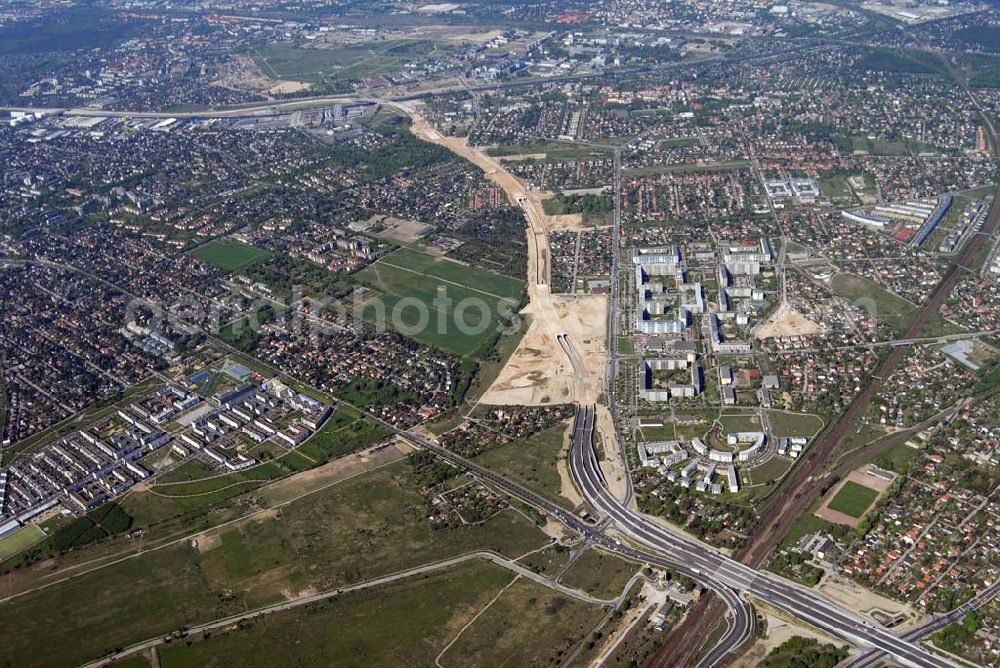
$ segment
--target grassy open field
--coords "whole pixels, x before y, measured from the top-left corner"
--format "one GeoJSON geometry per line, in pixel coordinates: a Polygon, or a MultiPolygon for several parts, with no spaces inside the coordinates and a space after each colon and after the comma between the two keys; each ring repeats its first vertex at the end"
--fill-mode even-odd
{"type": "Polygon", "coordinates": [[[801,538],[806,535],[820,531],[827,532],[831,532],[836,530],[839,526],[815,516],[815,513],[823,500],[819,499],[811,506],[808,511],[799,516],[791,526],[779,544],[779,548],[786,548],[796,546],[801,538]]]}
{"type": "Polygon", "coordinates": [[[305,455],[318,462],[328,461],[376,443],[389,437],[388,431],[364,418],[353,409],[339,405],[334,413],[317,433],[309,440],[300,446],[299,450],[305,455]]]}
{"type": "Polygon", "coordinates": [[[139,654],[124,658],[111,664],[115,668],[149,668],[152,666],[149,655],[146,653],[139,654]]]}
{"type": "Polygon", "coordinates": [[[438,50],[440,45],[428,40],[393,40],[379,43],[344,45],[331,48],[302,48],[287,44],[269,44],[254,51],[252,55],[255,62],[265,75],[273,79],[283,79],[314,83],[365,77],[396,72],[406,63],[415,58],[438,50]]]}
{"type": "Polygon", "coordinates": [[[439,279],[447,284],[452,283],[515,302],[521,299],[525,291],[525,281],[510,277],[492,274],[475,267],[471,267],[448,259],[440,258],[410,247],[404,247],[382,258],[382,264],[395,266],[439,279]]]}
{"type": "Polygon", "coordinates": [[[40,528],[33,524],[29,524],[19,529],[13,533],[0,540],[0,560],[14,554],[44,538],[46,535],[40,528]]]}
{"type": "Polygon", "coordinates": [[[563,585],[582,590],[596,597],[608,599],[619,596],[631,577],[640,569],[639,565],[602,551],[592,548],[584,552],[580,557],[566,572],[560,580],[563,585]]]}
{"type": "Polygon", "coordinates": [[[752,468],[747,468],[743,471],[750,476],[753,485],[765,484],[771,481],[777,480],[787,472],[791,466],[791,460],[781,457],[774,456],[769,459],[760,465],[752,468]]]}
{"type": "Polygon", "coordinates": [[[400,581],[380,588],[352,593],[290,611],[267,616],[234,630],[187,642],[178,641],[161,648],[161,664],[166,668],[229,666],[233,665],[269,667],[286,663],[289,656],[295,656],[295,665],[314,666],[433,665],[436,656],[463,625],[511,580],[510,572],[491,564],[473,562],[442,572],[400,581]]]}
{"type": "MultiPolygon", "coordinates": [[[[316,490],[278,508],[199,534],[195,544],[182,533],[169,546],[140,553],[124,560],[13,599],[0,606],[0,624],[19,630],[5,641],[4,657],[12,665],[59,666],[78,664],[120,647],[188,626],[273,603],[310,589],[321,591],[378,577],[471,551],[488,549],[514,558],[545,545],[549,539],[525,517],[512,510],[502,512],[482,524],[437,531],[427,519],[427,505],[403,461],[316,490]],[[38,638],[54,645],[42,655],[38,653],[38,638]]],[[[87,563],[94,554],[107,555],[106,545],[80,549],[74,563],[87,563]]],[[[58,561],[37,566],[50,581],[59,578],[58,561]]],[[[231,514],[197,519],[186,526],[231,520],[231,514]]],[[[134,548],[135,540],[122,549],[122,557],[134,548]]]]}
{"type": "Polygon", "coordinates": [[[238,271],[247,267],[270,256],[270,252],[233,240],[215,240],[204,245],[193,251],[192,255],[212,265],[225,270],[238,271]]]}
{"type": "Polygon", "coordinates": [[[444,259],[439,259],[417,250],[405,248],[388,255],[358,273],[357,277],[362,283],[382,293],[376,301],[367,305],[363,312],[365,319],[379,320],[379,303],[383,308],[383,316],[389,325],[423,343],[461,355],[471,355],[493,340],[501,325],[500,314],[514,312],[520,304],[525,286],[523,281],[499,275],[444,259]],[[441,289],[451,304],[440,303],[441,289]]]}
{"type": "Polygon", "coordinates": [[[542,550],[527,555],[518,561],[520,564],[534,572],[550,576],[556,573],[568,560],[570,553],[569,548],[559,544],[555,544],[542,550]]]}
{"type": "Polygon", "coordinates": [[[733,161],[699,164],[652,165],[648,166],[623,170],[626,176],[645,176],[666,173],[676,173],[681,174],[702,173],[737,170],[749,167],[749,162],[742,160],[733,160],[733,161]]]}
{"type": "Polygon", "coordinates": [[[903,332],[912,320],[916,312],[914,305],[898,296],[878,286],[870,280],[853,274],[842,273],[834,276],[831,281],[830,288],[833,293],[843,298],[857,303],[862,308],[868,310],[879,320],[884,322],[898,332],[903,332]]]}
{"type": "Polygon", "coordinates": [[[164,473],[157,477],[157,483],[164,483],[185,482],[205,478],[216,474],[215,469],[206,463],[194,458],[189,459],[173,469],[164,473]]]}
{"type": "Polygon", "coordinates": [[[319,492],[285,507],[282,514],[291,544],[297,555],[297,561],[313,586],[321,590],[394,572],[419,564],[442,559],[476,549],[490,549],[514,557],[547,543],[547,538],[526,519],[514,511],[502,512],[483,524],[436,531],[427,520],[427,504],[408,477],[409,465],[401,462],[347,481],[329,493],[319,492]]]}
{"type": "Polygon", "coordinates": [[[0,606],[0,625],[18,632],[5,634],[4,657],[8,665],[59,666],[74,665],[143,639],[175,631],[185,625],[207,621],[216,616],[217,597],[208,588],[198,564],[198,553],[185,543],[162,550],[146,553],[110,568],[101,569],[68,582],[19,597],[0,606]],[[39,639],[44,639],[45,651],[39,651],[39,639]]]}
{"type": "Polygon", "coordinates": [[[923,455],[923,450],[911,447],[904,442],[894,446],[890,450],[875,458],[875,463],[880,466],[889,470],[899,473],[906,473],[923,455]]]}
{"type": "Polygon", "coordinates": [[[260,487],[270,481],[277,480],[310,467],[314,464],[295,452],[290,453],[245,470],[221,475],[158,484],[148,489],[134,490],[122,499],[121,504],[128,514],[135,518],[136,527],[155,527],[170,520],[189,524],[193,529],[197,526],[212,526],[198,523],[203,521],[208,511],[260,487]]]}
{"type": "Polygon", "coordinates": [[[557,468],[557,463],[563,444],[567,426],[563,423],[536,434],[525,440],[512,442],[503,446],[483,453],[476,459],[477,463],[509,477],[556,503],[571,508],[572,504],[560,494],[561,481],[557,468]]]}
{"type": "Polygon", "coordinates": [[[1,431],[6,422],[7,408],[7,401],[5,385],[3,374],[0,374],[0,429],[1,431]]]}
{"type": "Polygon", "coordinates": [[[820,417],[810,414],[800,414],[771,410],[768,415],[776,436],[799,437],[813,437],[823,426],[823,421],[820,417]]]}
{"type": "Polygon", "coordinates": [[[829,504],[829,508],[855,518],[860,518],[867,510],[878,495],[877,491],[849,480],[843,486],[829,504]]]}
{"type": "Polygon", "coordinates": [[[548,141],[538,142],[539,143],[511,144],[501,145],[488,148],[486,153],[494,157],[501,157],[519,155],[546,154],[545,161],[570,160],[611,155],[611,150],[606,148],[570,142],[548,141]]]}
{"type": "Polygon", "coordinates": [[[441,666],[511,666],[558,665],[563,657],[594,628],[606,612],[603,608],[585,603],[554,592],[522,578],[505,590],[496,601],[467,628],[441,658],[441,666]]]}
{"type": "Polygon", "coordinates": [[[735,413],[722,415],[717,419],[722,425],[726,434],[738,432],[761,431],[761,423],[757,413],[735,413]]]}

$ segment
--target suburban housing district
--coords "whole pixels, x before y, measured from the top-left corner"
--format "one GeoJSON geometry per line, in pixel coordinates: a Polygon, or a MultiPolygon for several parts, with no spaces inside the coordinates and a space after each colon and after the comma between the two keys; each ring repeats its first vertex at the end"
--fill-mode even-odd
{"type": "Polygon", "coordinates": [[[0,9],[0,609],[4,662],[20,666],[346,665],[759,666],[1000,666],[1000,264],[997,133],[1000,110],[1000,12],[988,4],[921,0],[857,2],[452,2],[187,3],[37,0],[0,9]]]}

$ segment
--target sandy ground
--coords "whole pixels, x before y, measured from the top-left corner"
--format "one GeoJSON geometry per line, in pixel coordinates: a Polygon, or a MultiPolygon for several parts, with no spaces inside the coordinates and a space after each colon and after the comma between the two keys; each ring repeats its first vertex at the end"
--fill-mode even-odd
{"type": "Polygon", "coordinates": [[[622,619],[615,624],[611,625],[613,629],[601,645],[600,651],[588,665],[592,668],[599,668],[604,665],[613,653],[617,650],[619,645],[641,619],[644,614],[661,603],[656,591],[648,583],[644,583],[638,597],[645,597],[645,602],[634,605],[626,611],[622,619]]]}
{"type": "Polygon", "coordinates": [[[454,28],[448,25],[445,29],[449,32],[441,34],[440,38],[448,41],[457,42],[468,41],[478,43],[483,43],[494,39],[503,35],[505,31],[500,29],[480,32],[471,31],[467,32],[450,33],[454,28]]]}
{"type": "Polygon", "coordinates": [[[196,540],[199,553],[204,553],[212,550],[221,545],[221,532],[215,531],[197,536],[196,540]]]}
{"type": "Polygon", "coordinates": [[[484,394],[480,401],[485,404],[538,405],[571,402],[573,393],[572,372],[570,362],[538,321],[533,321],[518,347],[492,385],[484,394]]]}
{"type": "Polygon", "coordinates": [[[522,404],[526,405],[565,402],[595,403],[603,388],[606,349],[607,296],[555,297],[550,293],[548,233],[553,226],[565,223],[543,213],[542,198],[551,194],[531,191],[524,182],[505,169],[499,160],[476,148],[469,147],[466,138],[446,137],[436,130],[410,105],[396,105],[398,109],[412,116],[412,132],[419,138],[445,147],[480,167],[488,177],[503,188],[512,204],[521,206],[528,221],[528,288],[529,304],[523,311],[533,316],[532,324],[506,366],[480,402],[488,404],[522,404]],[[570,356],[556,337],[564,334],[582,362],[582,368],[575,368],[570,356]]]}
{"type": "Polygon", "coordinates": [[[545,160],[547,153],[526,153],[524,154],[518,154],[499,156],[499,160],[503,162],[516,162],[528,160],[545,160]]]}
{"type": "Polygon", "coordinates": [[[550,231],[583,231],[592,229],[584,224],[582,214],[561,214],[549,216],[550,223],[549,228],[550,231]]]}
{"type": "Polygon", "coordinates": [[[568,465],[568,457],[573,431],[573,426],[571,423],[567,428],[564,434],[563,446],[561,450],[559,459],[557,463],[557,468],[560,478],[560,495],[576,506],[580,506],[584,503],[573,482],[568,465]]]}
{"type": "MultiPolygon", "coordinates": [[[[898,614],[904,614],[909,618],[897,628],[906,629],[922,622],[926,616],[908,605],[891,600],[862,587],[856,583],[838,575],[827,574],[814,589],[847,609],[853,610],[871,617],[872,612],[879,611],[887,613],[891,616],[898,614]]],[[[872,617],[875,622],[879,621],[872,617]]]]}
{"type": "Polygon", "coordinates": [[[732,668],[752,668],[758,665],[764,657],[777,647],[793,637],[797,636],[816,639],[822,643],[832,642],[838,645],[843,645],[842,641],[823,634],[809,626],[801,625],[789,621],[787,617],[776,614],[765,614],[767,628],[765,636],[749,646],[746,652],[731,664],[732,668]]]}
{"type": "Polygon", "coordinates": [[[598,438],[604,449],[605,457],[600,463],[610,490],[613,495],[620,500],[624,500],[627,495],[627,474],[622,470],[621,457],[615,432],[613,420],[609,409],[604,405],[598,403],[596,413],[598,438]]]}
{"type": "Polygon", "coordinates": [[[879,477],[870,474],[864,469],[859,469],[851,472],[848,476],[831,490],[821,505],[814,514],[821,519],[855,528],[860,523],[860,519],[829,508],[829,504],[845,484],[851,481],[880,493],[872,502],[872,507],[877,503],[882,493],[890,486],[891,482],[879,477]]]}
{"type": "Polygon", "coordinates": [[[294,93],[313,88],[311,83],[289,80],[273,79],[269,77],[260,69],[252,58],[246,54],[239,54],[221,68],[217,83],[225,87],[260,92],[273,95],[294,93]]]}
{"type": "Polygon", "coordinates": [[[271,505],[285,502],[293,498],[315,491],[333,483],[379,466],[396,461],[404,457],[411,447],[398,439],[392,445],[382,448],[364,450],[355,454],[335,459],[325,464],[264,486],[259,490],[259,494],[271,505]]]}
{"type": "MultiPolygon", "coordinates": [[[[606,385],[608,296],[603,295],[575,296],[553,296],[550,291],[549,234],[552,230],[583,229],[581,215],[548,216],[544,211],[543,200],[553,196],[551,192],[534,191],[505,168],[501,161],[467,145],[467,138],[446,137],[436,130],[411,106],[400,105],[399,109],[412,116],[412,131],[417,137],[445,147],[480,167],[488,177],[503,188],[512,204],[522,206],[528,222],[528,305],[523,312],[532,316],[532,321],[526,334],[492,385],[481,398],[480,403],[532,405],[567,402],[596,405],[606,385]]],[[[626,493],[626,473],[620,470],[613,425],[610,414],[606,408],[598,406],[598,430],[608,458],[602,464],[613,493],[623,499],[626,493]]]]}
{"type": "Polygon", "coordinates": [[[270,88],[266,89],[266,93],[277,94],[289,94],[311,89],[313,84],[305,82],[286,80],[277,80],[270,88]]]}
{"type": "Polygon", "coordinates": [[[808,319],[793,309],[788,303],[784,301],[774,312],[755,332],[756,338],[762,339],[800,335],[812,335],[821,331],[821,326],[808,319]]]}
{"type": "Polygon", "coordinates": [[[550,517],[546,517],[546,522],[541,528],[542,532],[559,542],[572,541],[577,535],[561,522],[550,517]]]}
{"type": "MultiPolygon", "coordinates": [[[[544,201],[554,198],[555,194],[551,191],[532,190],[527,195],[528,197],[542,213],[545,220],[545,227],[548,232],[557,231],[580,231],[592,229],[583,223],[583,215],[578,213],[572,214],[556,214],[554,215],[544,214],[544,201]]],[[[599,188],[591,190],[603,190],[599,188]]]]}
{"type": "Polygon", "coordinates": [[[594,403],[602,391],[606,355],[605,336],[607,324],[607,297],[603,295],[548,297],[544,313],[533,302],[523,311],[533,316],[529,329],[504,368],[482,398],[480,403],[503,405],[507,404],[536,405],[571,402],[594,403]],[[557,341],[556,334],[566,333],[583,361],[584,368],[579,373],[557,341]]]}

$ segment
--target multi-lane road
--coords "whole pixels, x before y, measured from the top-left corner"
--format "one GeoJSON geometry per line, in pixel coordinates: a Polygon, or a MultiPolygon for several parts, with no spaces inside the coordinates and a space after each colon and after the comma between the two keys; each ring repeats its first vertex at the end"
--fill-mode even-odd
{"type": "Polygon", "coordinates": [[[913,666],[942,667],[955,665],[875,625],[854,612],[840,609],[833,603],[804,587],[770,574],[759,572],[692,539],[662,527],[643,515],[624,506],[607,490],[593,445],[593,407],[584,406],[579,409],[569,459],[570,471],[584,497],[600,516],[610,518],[619,532],[630,542],[665,555],[670,568],[676,569],[682,564],[686,570],[681,571],[704,583],[724,599],[736,616],[724,640],[712,650],[712,654],[719,657],[740,644],[751,628],[752,618],[736,600],[743,601],[736,592],[743,592],[786,612],[804,622],[860,647],[877,650],[913,666]]]}
{"type": "MultiPolygon", "coordinates": [[[[925,638],[953,623],[960,622],[967,613],[977,610],[1000,594],[1000,581],[992,585],[964,604],[946,614],[932,618],[920,625],[902,634],[900,638],[912,642],[916,642],[925,638]]],[[[864,654],[849,663],[845,668],[871,668],[884,658],[884,654],[879,651],[872,651],[864,654]]]]}
{"type": "MultiPolygon", "coordinates": [[[[632,549],[626,544],[615,539],[615,547],[617,552],[681,573],[704,585],[721,597],[728,607],[732,615],[727,632],[698,664],[706,668],[717,665],[722,658],[753,637],[755,618],[751,605],[739,596],[736,590],[715,575],[712,565],[695,559],[680,558],[667,560],[632,549]]],[[[581,406],[577,414],[569,460],[570,470],[581,492],[594,509],[604,517],[615,519],[614,508],[625,508],[608,491],[593,445],[595,414],[594,406],[581,406]]],[[[659,549],[655,540],[638,538],[636,542],[659,549]]],[[[631,538],[637,539],[631,532],[624,532],[631,538]]]]}

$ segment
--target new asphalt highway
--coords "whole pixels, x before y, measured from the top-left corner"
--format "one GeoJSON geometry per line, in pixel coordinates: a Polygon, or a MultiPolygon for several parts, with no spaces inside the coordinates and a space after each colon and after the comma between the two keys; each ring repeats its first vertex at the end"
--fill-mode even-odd
{"type": "MultiPolygon", "coordinates": [[[[967,613],[977,610],[1000,594],[1000,581],[992,585],[964,604],[946,614],[932,618],[924,623],[902,634],[900,638],[912,642],[916,642],[927,637],[951,624],[961,622],[967,613]]],[[[845,668],[870,668],[876,664],[885,657],[882,652],[875,650],[866,653],[847,664],[845,668]]]]}
{"type": "MultiPolygon", "coordinates": [[[[799,620],[843,639],[854,645],[888,654],[907,665],[933,667],[955,666],[951,662],[874,625],[866,619],[852,612],[839,609],[830,601],[801,586],[772,575],[759,572],[696,541],[664,528],[642,515],[623,506],[610,492],[605,484],[593,445],[594,407],[584,406],[579,409],[569,459],[570,471],[584,497],[597,513],[612,520],[620,532],[632,542],[664,554],[669,561],[684,565],[696,580],[704,582],[725,600],[734,609],[731,596],[737,592],[744,592],[792,615],[799,620]]],[[[723,651],[739,645],[727,636],[738,635],[733,628],[749,624],[740,608],[735,608],[736,622],[723,642],[711,650],[721,658],[723,651]]],[[[672,562],[668,567],[678,570],[672,562]]]]}

